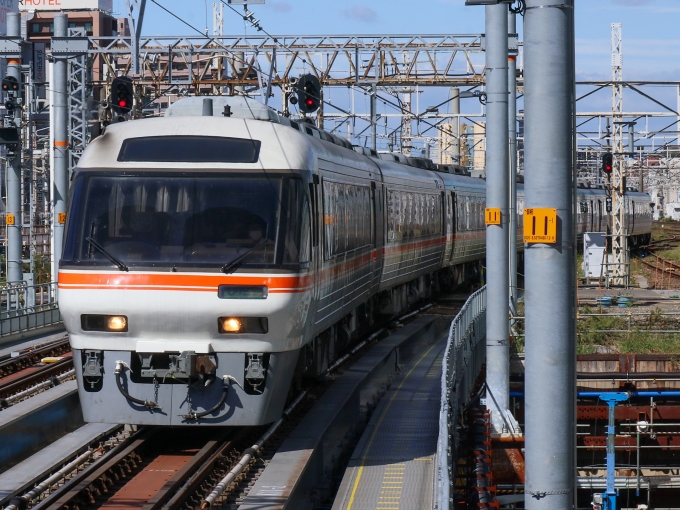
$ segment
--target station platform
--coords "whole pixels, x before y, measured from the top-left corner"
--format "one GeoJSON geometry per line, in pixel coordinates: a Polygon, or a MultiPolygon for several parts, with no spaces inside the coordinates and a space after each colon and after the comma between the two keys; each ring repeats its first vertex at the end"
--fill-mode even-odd
{"type": "Polygon", "coordinates": [[[446,346],[447,336],[443,335],[420,355],[414,357],[394,380],[390,389],[378,404],[353,454],[331,510],[420,510],[433,507],[436,490],[436,457],[440,409],[442,357],[446,346]]]}

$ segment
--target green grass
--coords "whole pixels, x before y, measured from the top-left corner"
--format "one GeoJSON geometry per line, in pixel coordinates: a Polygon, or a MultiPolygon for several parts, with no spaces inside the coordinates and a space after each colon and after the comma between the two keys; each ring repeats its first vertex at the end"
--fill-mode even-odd
{"type": "MultiPolygon", "coordinates": [[[[602,347],[609,348],[612,352],[644,354],[677,354],[680,361],[680,317],[662,316],[659,308],[650,311],[649,315],[632,317],[631,332],[618,333],[608,332],[590,332],[594,330],[626,330],[628,326],[628,317],[622,317],[605,315],[592,317],[581,317],[578,321],[578,335],[577,354],[592,354],[602,347]],[[655,333],[654,330],[678,330],[679,334],[665,333],[655,333]]],[[[525,343],[524,332],[524,320],[519,320],[515,326],[515,336],[511,339],[511,352],[524,352],[525,343]]],[[[599,309],[584,306],[579,309],[581,314],[598,313],[599,309]]],[[[524,316],[524,304],[520,303],[518,309],[518,316],[524,316]]],[[[627,310],[615,308],[613,314],[627,310]]]]}

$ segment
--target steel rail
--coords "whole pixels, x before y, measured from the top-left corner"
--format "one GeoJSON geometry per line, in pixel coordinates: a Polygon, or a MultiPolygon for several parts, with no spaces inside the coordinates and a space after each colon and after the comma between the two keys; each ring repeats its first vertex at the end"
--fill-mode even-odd
{"type": "Polygon", "coordinates": [[[56,377],[73,369],[73,359],[69,357],[44,366],[20,378],[3,384],[0,378],[0,399],[5,399],[15,394],[44,382],[49,381],[53,384],[59,384],[60,381],[56,380],[56,377]]]}
{"type": "Polygon", "coordinates": [[[44,357],[59,355],[70,350],[68,338],[66,334],[64,337],[49,343],[32,347],[23,351],[19,351],[19,356],[6,355],[0,358],[0,378],[5,377],[35,363],[44,357]]]}
{"type": "Polygon", "coordinates": [[[153,433],[141,428],[137,433],[115,447],[94,462],[67,482],[46,499],[33,507],[34,510],[59,510],[68,504],[83,493],[98,485],[107,487],[107,481],[103,478],[108,472],[116,469],[119,465],[128,460],[136,463],[141,459],[136,452],[144,446],[153,433]]]}

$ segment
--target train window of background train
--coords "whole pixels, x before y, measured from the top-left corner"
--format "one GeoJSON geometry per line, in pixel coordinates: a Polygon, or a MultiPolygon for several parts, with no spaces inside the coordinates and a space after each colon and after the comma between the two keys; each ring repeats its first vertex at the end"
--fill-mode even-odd
{"type": "Polygon", "coordinates": [[[183,136],[159,136],[153,137],[130,138],[123,141],[118,157],[119,162],[168,162],[223,163],[254,163],[258,161],[261,142],[256,140],[221,137],[183,136]]]}
{"type": "Polygon", "coordinates": [[[370,187],[324,180],[323,186],[324,200],[325,255],[327,259],[354,250],[369,246],[372,242],[372,213],[370,187]]]}
{"type": "Polygon", "coordinates": [[[69,226],[63,260],[64,265],[110,266],[111,262],[85,238],[90,237],[108,252],[130,267],[189,268],[220,268],[248,250],[255,249],[241,264],[248,269],[303,263],[310,261],[310,215],[308,201],[302,181],[273,175],[259,177],[218,174],[188,176],[154,173],[131,175],[81,172],[74,183],[69,226]]]}

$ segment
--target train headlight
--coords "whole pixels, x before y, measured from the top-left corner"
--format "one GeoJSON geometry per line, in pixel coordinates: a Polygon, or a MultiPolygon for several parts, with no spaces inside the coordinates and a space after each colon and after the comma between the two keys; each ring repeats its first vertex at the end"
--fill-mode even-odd
{"type": "Polygon", "coordinates": [[[120,315],[83,314],[81,317],[81,327],[83,331],[119,332],[128,332],[128,320],[126,316],[120,315]]]}
{"type": "Polygon", "coordinates": [[[268,332],[268,319],[265,317],[220,317],[218,320],[218,329],[220,333],[225,334],[247,333],[264,334],[268,332]]]}
{"type": "Polygon", "coordinates": [[[223,318],[222,321],[222,328],[223,332],[228,333],[236,333],[241,331],[242,325],[241,321],[237,318],[223,318]]]}
{"type": "Polygon", "coordinates": [[[107,322],[107,326],[110,331],[127,331],[127,318],[124,316],[109,316],[107,322]]]}

